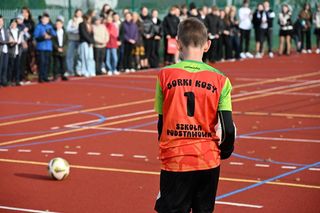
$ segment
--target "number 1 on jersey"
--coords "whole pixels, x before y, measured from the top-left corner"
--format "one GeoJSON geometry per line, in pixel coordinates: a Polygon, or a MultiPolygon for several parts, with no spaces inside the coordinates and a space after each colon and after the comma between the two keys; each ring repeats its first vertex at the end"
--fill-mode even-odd
{"type": "Polygon", "coordinates": [[[187,97],[187,114],[189,117],[193,117],[194,116],[195,106],[195,96],[193,92],[185,92],[184,95],[185,96],[187,97]]]}

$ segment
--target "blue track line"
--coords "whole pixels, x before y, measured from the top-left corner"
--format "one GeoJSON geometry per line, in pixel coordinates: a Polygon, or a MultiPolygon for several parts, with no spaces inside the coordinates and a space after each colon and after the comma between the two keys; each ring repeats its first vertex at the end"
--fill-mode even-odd
{"type": "Polygon", "coordinates": [[[227,197],[243,192],[253,188],[255,188],[262,185],[276,180],[290,175],[295,174],[312,167],[316,167],[320,165],[320,162],[316,162],[316,163],[306,165],[306,166],[296,169],[292,171],[281,174],[265,180],[251,185],[240,189],[236,190],[230,192],[216,197],[216,200],[220,200],[227,197]]]}

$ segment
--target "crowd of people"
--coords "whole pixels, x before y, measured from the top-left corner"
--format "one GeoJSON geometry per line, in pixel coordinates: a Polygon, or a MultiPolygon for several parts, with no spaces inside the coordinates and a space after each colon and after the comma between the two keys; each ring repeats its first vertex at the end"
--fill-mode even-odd
{"type": "Polygon", "coordinates": [[[313,13],[310,4],[306,3],[302,8],[296,20],[292,20],[292,8],[287,4],[281,5],[281,10],[277,15],[270,7],[270,3],[266,0],[257,5],[254,11],[250,9],[249,0],[244,0],[242,6],[238,9],[234,6],[228,6],[222,9],[215,6],[210,7],[206,6],[199,8],[193,3],[188,6],[171,6],[167,15],[160,21],[157,8],[149,11],[149,8],[142,6],[139,13],[124,9],[120,15],[106,3],[100,12],[89,10],[85,12],[80,9],[75,10],[73,17],[66,22],[64,16],[58,16],[55,20],[51,20],[49,12],[44,12],[38,19],[37,25],[29,8],[23,7],[20,14],[10,21],[9,28],[4,28],[5,18],[0,15],[0,86],[19,85],[23,82],[28,82],[29,74],[38,73],[38,79],[40,83],[58,79],[67,80],[69,76],[79,76],[90,77],[103,74],[112,75],[118,75],[122,72],[134,72],[141,69],[156,68],[160,66],[160,49],[162,40],[164,49],[163,65],[173,64],[180,60],[179,51],[176,44],[177,29],[179,23],[189,17],[199,18],[204,23],[208,31],[208,37],[211,41],[211,48],[202,56],[205,62],[233,61],[248,58],[263,58],[265,51],[270,58],[274,58],[273,45],[273,32],[274,24],[280,24],[278,55],[291,55],[291,44],[294,43],[298,53],[312,53],[312,34],[311,29],[314,24],[314,34],[316,38],[316,53],[320,55],[320,3],[313,13]],[[250,51],[251,31],[254,30],[255,46],[255,51],[250,51]],[[274,18],[278,16],[278,23],[274,23],[274,18]]]}

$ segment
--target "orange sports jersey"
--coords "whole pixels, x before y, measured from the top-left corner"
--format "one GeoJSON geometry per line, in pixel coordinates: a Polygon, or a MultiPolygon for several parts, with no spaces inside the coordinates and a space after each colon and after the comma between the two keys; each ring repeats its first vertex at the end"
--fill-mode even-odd
{"type": "Polygon", "coordinates": [[[176,172],[203,170],[214,168],[220,165],[220,151],[218,147],[219,138],[216,136],[215,127],[218,121],[217,110],[232,111],[231,100],[231,91],[232,87],[228,78],[221,72],[204,63],[194,61],[186,60],[179,63],[164,68],[159,72],[156,89],[155,106],[156,113],[163,115],[163,128],[159,143],[160,151],[161,169],[169,171],[178,171],[176,172]]]}

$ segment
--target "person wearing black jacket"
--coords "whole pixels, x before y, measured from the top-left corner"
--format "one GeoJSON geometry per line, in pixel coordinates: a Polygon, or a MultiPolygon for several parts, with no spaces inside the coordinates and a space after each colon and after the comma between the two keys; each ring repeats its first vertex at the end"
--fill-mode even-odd
{"type": "Polygon", "coordinates": [[[95,72],[95,65],[93,49],[94,39],[92,26],[91,21],[92,23],[92,17],[88,15],[84,15],[83,18],[83,22],[79,24],[79,32],[80,40],[79,53],[79,57],[76,70],[77,70],[78,74],[78,75],[82,75],[86,77],[91,77],[96,75],[95,72]]]}
{"type": "Polygon", "coordinates": [[[263,45],[266,38],[267,40],[269,57],[273,59],[274,55],[272,51],[272,41],[273,25],[273,21],[275,17],[275,13],[273,11],[270,7],[270,5],[269,1],[264,1],[263,6],[264,6],[264,10],[262,14],[262,22],[260,26],[261,28],[261,37],[260,54],[263,54],[263,45]]]}
{"type": "Polygon", "coordinates": [[[165,49],[164,54],[164,58],[165,64],[171,64],[175,63],[175,55],[171,54],[168,54],[168,39],[172,38],[176,38],[178,26],[180,22],[180,20],[178,17],[178,13],[179,11],[178,6],[172,6],[170,9],[169,14],[166,16],[165,17],[162,24],[163,29],[164,41],[164,47],[165,49]]]}
{"type": "Polygon", "coordinates": [[[229,18],[229,15],[223,10],[220,11],[221,26],[221,30],[222,44],[224,48],[221,50],[222,58],[224,58],[226,60],[231,60],[232,58],[232,52],[231,33],[231,22],[229,18]],[[224,53],[224,54],[222,53],[223,51],[224,53]]]}
{"type": "Polygon", "coordinates": [[[255,40],[256,46],[255,44],[256,52],[256,58],[261,58],[260,51],[261,32],[261,28],[260,28],[262,21],[262,13],[264,9],[263,6],[263,4],[259,3],[257,6],[257,8],[253,14],[252,22],[253,24],[255,35],[255,40]]]}
{"type": "Polygon", "coordinates": [[[142,20],[143,24],[143,33],[142,35],[144,48],[145,50],[145,55],[143,59],[142,60],[142,68],[148,68],[150,65],[151,53],[152,47],[153,29],[153,23],[148,13],[148,8],[144,6],[144,7],[141,8],[141,12],[140,16],[142,20]]]}
{"type": "Polygon", "coordinates": [[[153,33],[152,42],[151,54],[149,62],[151,68],[155,68],[159,67],[159,57],[160,59],[159,53],[160,41],[162,37],[162,23],[160,19],[158,17],[158,11],[157,9],[153,9],[151,13],[152,18],[151,18],[153,25],[152,29],[153,33]]]}
{"type": "Polygon", "coordinates": [[[209,62],[213,62],[218,61],[218,56],[217,52],[219,41],[219,36],[220,38],[219,31],[220,26],[219,28],[220,21],[219,14],[219,10],[216,6],[212,7],[212,13],[207,15],[204,21],[208,31],[208,36],[211,41],[211,45],[209,50],[208,53],[208,58],[209,62]]]}

